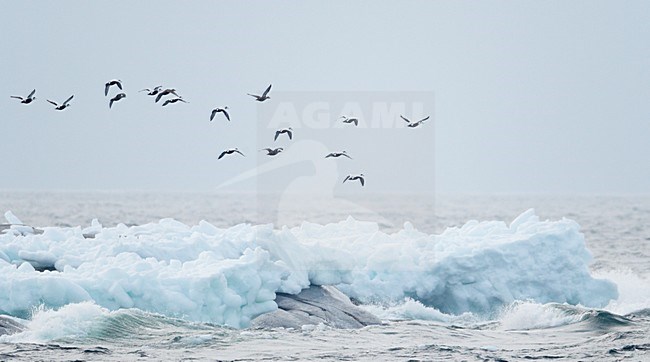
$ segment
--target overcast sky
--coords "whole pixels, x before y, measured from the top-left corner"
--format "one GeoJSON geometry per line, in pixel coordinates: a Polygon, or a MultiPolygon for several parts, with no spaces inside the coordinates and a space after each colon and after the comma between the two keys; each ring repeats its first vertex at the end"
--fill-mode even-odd
{"type": "Polygon", "coordinates": [[[420,1],[362,2],[262,1],[14,1],[4,2],[0,18],[0,102],[2,133],[0,144],[0,190],[156,190],[203,191],[256,188],[265,175],[256,175],[222,186],[271,160],[283,175],[328,173],[331,164],[322,163],[323,153],[345,149],[357,156],[348,163],[336,159],[333,181],[336,185],[347,173],[365,173],[368,179],[367,189],[378,191],[423,191],[449,193],[650,193],[650,1],[498,1],[494,2],[420,1]],[[176,88],[190,103],[162,106],[137,90],[158,85],[176,88]],[[122,80],[128,97],[109,108],[103,83],[114,78],[122,80]],[[416,129],[406,129],[396,115],[403,112],[414,118],[431,114],[431,119],[416,129]],[[357,112],[364,118],[360,128],[340,128],[339,115],[357,112]],[[276,125],[295,127],[295,139],[272,141],[276,125]],[[211,108],[229,105],[233,121],[229,123],[221,117],[209,122],[211,108]],[[286,148],[286,154],[268,160],[257,150],[269,146],[286,148]],[[238,146],[248,157],[216,159],[221,150],[238,146]],[[261,105],[245,93],[260,93],[272,82],[271,99],[261,105]],[[58,113],[45,99],[61,102],[74,93],[70,108],[58,113]],[[35,87],[37,100],[31,105],[22,105],[10,95],[26,96],[35,87]],[[389,110],[374,114],[373,106],[389,110]],[[325,121],[321,126],[306,119],[325,121]]]}

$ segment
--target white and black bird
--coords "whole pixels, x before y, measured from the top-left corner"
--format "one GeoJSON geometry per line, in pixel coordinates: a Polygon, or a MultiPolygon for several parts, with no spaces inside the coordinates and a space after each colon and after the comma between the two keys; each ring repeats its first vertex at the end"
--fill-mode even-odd
{"type": "Polygon", "coordinates": [[[122,89],[122,84],[121,80],[112,80],[106,83],[105,84],[105,96],[107,96],[110,88],[111,86],[116,85],[121,91],[122,89]]]}
{"type": "Polygon", "coordinates": [[[74,95],[71,95],[66,101],[61,104],[60,105],[53,101],[49,100],[46,100],[50,103],[54,105],[56,110],[63,110],[69,106],[70,106],[69,102],[73,99],[74,95]]]}
{"type": "Polygon", "coordinates": [[[139,91],[140,92],[147,92],[147,95],[152,96],[154,96],[158,94],[162,88],[162,86],[157,86],[152,89],[146,88],[139,91]]]}
{"type": "Polygon", "coordinates": [[[349,124],[354,123],[355,126],[358,126],[359,120],[358,118],[354,117],[349,117],[345,115],[344,115],[339,118],[342,118],[343,123],[347,123],[349,124]]]}
{"type": "Polygon", "coordinates": [[[363,186],[365,185],[365,181],[364,176],[362,173],[358,175],[349,175],[344,179],[343,183],[344,183],[349,180],[352,181],[358,180],[361,184],[363,186]]]}
{"type": "Polygon", "coordinates": [[[114,96],[114,97],[110,99],[109,104],[109,108],[112,108],[113,103],[118,101],[124,98],[126,98],[126,94],[124,93],[120,93],[114,96]]]}
{"type": "Polygon", "coordinates": [[[270,84],[261,96],[253,94],[248,93],[248,95],[252,96],[252,97],[256,98],[257,101],[262,102],[270,98],[268,95],[269,91],[270,92],[272,85],[273,84],[270,84]]]}
{"type": "Polygon", "coordinates": [[[278,154],[283,151],[283,148],[279,147],[281,148],[274,148],[276,149],[269,148],[265,148],[259,151],[267,151],[267,155],[270,156],[274,156],[278,154]]]}
{"type": "Polygon", "coordinates": [[[416,122],[412,122],[408,119],[401,115],[400,116],[401,118],[408,123],[407,126],[408,127],[413,128],[417,127],[424,122],[430,118],[430,116],[428,116],[416,122]]]}
{"type": "Polygon", "coordinates": [[[217,107],[211,111],[210,121],[212,121],[217,113],[223,113],[227,120],[230,121],[229,113],[227,111],[228,107],[226,106],[222,108],[217,107]]]}
{"type": "Polygon", "coordinates": [[[34,95],[36,91],[35,89],[25,98],[24,98],[20,96],[9,96],[12,98],[18,99],[24,104],[28,104],[35,100],[36,98],[34,95]]]}
{"type": "Polygon", "coordinates": [[[352,159],[347,153],[345,150],[344,151],[338,152],[333,152],[328,154],[325,158],[328,158],[332,157],[334,158],[343,157],[341,156],[346,157],[350,159],[352,159]]]}
{"type": "Polygon", "coordinates": [[[166,106],[166,105],[178,102],[188,103],[190,102],[185,101],[183,98],[179,97],[177,98],[167,99],[162,105],[162,106],[166,106]]]}
{"type": "Polygon", "coordinates": [[[169,94],[172,94],[179,98],[181,98],[181,96],[176,93],[176,89],[170,88],[166,88],[168,89],[160,90],[159,91],[155,101],[156,103],[159,102],[162,97],[169,94]]]}
{"type": "Polygon", "coordinates": [[[292,139],[293,132],[292,127],[287,127],[289,128],[284,128],[276,131],[274,139],[275,142],[281,134],[287,134],[290,140],[292,139]]]}
{"type": "Polygon", "coordinates": [[[234,153],[238,153],[243,156],[245,157],[245,155],[236,148],[233,148],[225,150],[219,155],[218,159],[220,159],[224,157],[225,155],[229,155],[234,153]]]}

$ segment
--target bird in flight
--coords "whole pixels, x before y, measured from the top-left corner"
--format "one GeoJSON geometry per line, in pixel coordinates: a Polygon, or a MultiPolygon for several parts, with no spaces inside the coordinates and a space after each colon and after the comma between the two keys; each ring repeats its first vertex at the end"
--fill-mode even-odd
{"type": "Polygon", "coordinates": [[[156,86],[156,87],[152,89],[146,88],[139,91],[140,92],[142,92],[146,91],[148,96],[153,96],[157,95],[160,91],[162,87],[163,86],[156,86]]]}
{"type": "Polygon", "coordinates": [[[350,159],[352,159],[347,153],[346,151],[342,151],[340,152],[333,152],[328,154],[325,158],[331,158],[329,157],[337,158],[342,156],[346,157],[350,159]]]}
{"type": "Polygon", "coordinates": [[[245,157],[246,156],[237,149],[239,148],[232,148],[230,149],[225,150],[219,155],[218,159],[220,159],[226,155],[228,154],[229,155],[234,153],[238,153],[243,156],[245,157]]]}
{"type": "Polygon", "coordinates": [[[349,123],[347,124],[354,123],[355,126],[358,126],[358,122],[359,122],[358,118],[353,117],[349,117],[345,115],[344,115],[339,118],[343,118],[343,123],[349,123]]]}
{"type": "Polygon", "coordinates": [[[259,151],[267,151],[267,155],[272,156],[274,156],[278,154],[283,151],[283,148],[279,147],[281,148],[274,148],[276,149],[269,148],[265,148],[259,151]]]}
{"type": "Polygon", "coordinates": [[[171,94],[175,95],[177,97],[182,98],[176,92],[176,90],[171,88],[169,88],[158,92],[155,102],[158,103],[161,98],[162,97],[166,95],[171,94]]]}
{"type": "Polygon", "coordinates": [[[190,103],[186,101],[183,98],[179,97],[177,98],[168,99],[161,105],[164,106],[165,106],[169,104],[175,103],[179,101],[180,101],[184,103],[190,103]]]}
{"type": "Polygon", "coordinates": [[[20,96],[11,96],[9,97],[21,100],[21,103],[25,104],[29,104],[30,103],[37,98],[34,97],[34,95],[36,91],[35,89],[25,98],[24,98],[20,96]]]}
{"type": "Polygon", "coordinates": [[[418,127],[421,124],[430,118],[430,116],[428,116],[416,122],[412,122],[408,119],[401,115],[400,116],[401,118],[408,123],[407,127],[412,128],[418,127]]]}
{"type": "Polygon", "coordinates": [[[73,99],[74,95],[71,95],[66,101],[61,104],[60,105],[53,101],[49,100],[46,100],[50,103],[54,105],[56,110],[63,110],[69,106],[70,106],[69,102],[73,99]]]}
{"type": "Polygon", "coordinates": [[[112,80],[106,83],[105,84],[105,96],[107,96],[110,88],[111,86],[116,85],[121,91],[122,89],[122,87],[121,80],[112,80]]]}
{"type": "Polygon", "coordinates": [[[256,98],[257,101],[262,102],[270,98],[268,95],[269,91],[270,92],[272,85],[271,83],[261,96],[248,93],[248,95],[252,96],[252,97],[256,98]]]}
{"type": "Polygon", "coordinates": [[[112,104],[126,97],[126,94],[124,93],[120,93],[111,98],[109,104],[109,108],[112,108],[112,104]]]}
{"type": "Polygon", "coordinates": [[[223,113],[227,120],[230,121],[230,119],[229,115],[227,111],[228,107],[226,106],[222,108],[220,108],[218,107],[212,110],[210,118],[210,121],[212,121],[216,114],[219,113],[223,113]]]}
{"type": "Polygon", "coordinates": [[[284,128],[276,131],[274,139],[275,142],[281,134],[286,133],[291,141],[292,137],[293,131],[291,127],[287,127],[289,128],[284,128]]]}
{"type": "Polygon", "coordinates": [[[361,172],[361,174],[353,176],[352,175],[348,175],[344,180],[343,183],[344,183],[349,180],[352,181],[359,180],[362,186],[363,186],[365,185],[365,181],[364,176],[361,172]]]}

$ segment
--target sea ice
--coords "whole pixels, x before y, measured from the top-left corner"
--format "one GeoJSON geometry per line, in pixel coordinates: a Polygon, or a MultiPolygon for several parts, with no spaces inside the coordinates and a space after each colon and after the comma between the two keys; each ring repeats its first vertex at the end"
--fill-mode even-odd
{"type": "MultiPolygon", "coordinates": [[[[531,209],[510,223],[470,221],[460,228],[449,228],[438,236],[420,233],[408,222],[401,231],[390,234],[380,231],[376,223],[348,219],[335,224],[321,225],[305,222],[300,227],[275,229],[270,225],[236,225],[222,230],[204,221],[192,227],[169,218],[145,225],[104,227],[95,219],[89,227],[46,227],[28,230],[23,226],[12,226],[0,233],[0,291],[0,313],[26,318],[35,307],[58,308],[69,304],[90,301],[110,310],[133,308],[196,321],[209,322],[240,328],[248,326],[257,316],[277,310],[276,293],[297,294],[313,285],[334,285],[352,299],[365,303],[395,303],[408,298],[448,314],[491,313],[516,300],[532,300],[539,303],[556,302],[601,307],[617,297],[617,288],[612,282],[592,278],[588,268],[591,257],[577,224],[570,220],[540,221],[531,209]]],[[[18,219],[7,211],[7,220],[12,223],[18,219]]]]}

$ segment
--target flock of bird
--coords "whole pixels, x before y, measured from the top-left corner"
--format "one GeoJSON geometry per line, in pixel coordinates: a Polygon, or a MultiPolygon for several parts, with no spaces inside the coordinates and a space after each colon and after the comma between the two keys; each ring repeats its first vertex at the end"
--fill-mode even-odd
{"type": "MultiPolygon", "coordinates": [[[[158,103],[163,97],[167,97],[162,104],[163,107],[177,102],[190,103],[177,93],[175,88],[164,88],[160,85],[153,88],[145,88],[138,92],[146,92],[147,96],[155,97],[155,103],[158,103]]],[[[112,108],[113,104],[127,97],[126,93],[122,92],[123,88],[122,81],[115,79],[105,83],[104,93],[107,98],[113,85],[119,89],[118,93],[113,96],[109,99],[109,109],[112,108]]],[[[210,114],[210,122],[212,122],[218,113],[222,113],[227,120],[231,120],[228,111],[228,106],[214,108],[210,114]]],[[[272,85],[269,85],[261,95],[248,93],[248,95],[253,97],[257,102],[263,102],[271,98],[269,95],[272,85]]],[[[68,107],[74,96],[73,94],[61,104],[48,99],[47,102],[55,106],[55,110],[62,111],[68,107]]],[[[293,129],[289,127],[280,129],[275,132],[274,141],[284,134],[291,140],[293,139],[293,129]]],[[[363,173],[356,175],[347,175],[342,183],[349,181],[359,181],[361,186],[365,186],[365,177],[363,173]]],[[[23,104],[31,104],[35,99],[36,88],[27,97],[17,96],[10,96],[11,98],[18,99],[23,104]]],[[[418,127],[430,118],[429,116],[414,122],[401,115],[399,116],[407,123],[407,127],[412,128],[418,127]]],[[[238,148],[231,148],[222,151],[218,157],[220,159],[227,155],[237,154],[246,157],[238,148]]],[[[342,115],[339,119],[344,123],[358,126],[359,122],[359,118],[342,115]]],[[[275,148],[264,148],[259,151],[266,151],[268,156],[276,156],[285,149],[281,147],[275,148]]],[[[325,156],[325,158],[334,158],[345,157],[352,159],[345,150],[340,152],[332,152],[325,156]]]]}

